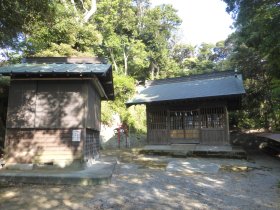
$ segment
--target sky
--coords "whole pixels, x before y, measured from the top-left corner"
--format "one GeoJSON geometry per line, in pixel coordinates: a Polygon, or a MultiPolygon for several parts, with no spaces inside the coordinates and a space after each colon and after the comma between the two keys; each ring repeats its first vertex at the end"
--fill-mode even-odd
{"type": "Polygon", "coordinates": [[[230,15],[225,11],[227,5],[221,0],[151,0],[152,5],[167,4],[172,4],[174,8],[178,10],[178,15],[183,21],[179,33],[181,37],[182,42],[195,45],[200,44],[203,42],[212,43],[214,44],[219,41],[224,40],[234,31],[230,27],[233,22],[230,15]]]}

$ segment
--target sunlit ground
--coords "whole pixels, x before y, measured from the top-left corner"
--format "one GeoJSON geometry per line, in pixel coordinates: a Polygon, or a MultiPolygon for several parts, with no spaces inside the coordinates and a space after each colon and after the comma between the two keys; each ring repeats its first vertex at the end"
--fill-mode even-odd
{"type": "Polygon", "coordinates": [[[155,157],[139,155],[130,151],[106,151],[102,155],[111,156],[117,156],[119,161],[110,185],[100,186],[47,186],[33,185],[11,186],[2,186],[0,189],[0,209],[97,209],[280,209],[280,189],[278,185],[280,178],[280,166],[279,161],[271,158],[266,159],[269,163],[269,167],[265,167],[265,162],[263,157],[262,164],[259,168],[249,169],[239,168],[235,169],[229,168],[223,168],[216,173],[189,173],[177,171],[167,171],[166,167],[169,162],[176,159],[168,157],[155,157]]]}

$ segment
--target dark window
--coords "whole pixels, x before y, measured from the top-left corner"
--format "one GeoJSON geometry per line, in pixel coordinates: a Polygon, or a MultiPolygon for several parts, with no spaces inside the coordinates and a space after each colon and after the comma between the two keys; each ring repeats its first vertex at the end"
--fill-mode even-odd
{"type": "Polygon", "coordinates": [[[214,108],[205,108],[201,109],[201,127],[204,128],[222,128],[225,126],[225,122],[224,118],[225,118],[224,112],[224,108],[222,107],[216,107],[214,108]]]}

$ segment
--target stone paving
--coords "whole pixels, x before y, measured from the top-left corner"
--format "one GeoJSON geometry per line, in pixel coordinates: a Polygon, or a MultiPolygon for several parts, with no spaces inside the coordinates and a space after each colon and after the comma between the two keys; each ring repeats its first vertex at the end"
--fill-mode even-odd
{"type": "Polygon", "coordinates": [[[237,209],[280,209],[280,164],[279,160],[260,154],[255,154],[250,157],[250,161],[239,160],[194,158],[180,159],[168,157],[156,157],[140,155],[135,154],[129,151],[107,151],[104,155],[118,157],[118,162],[112,180],[111,184],[99,186],[43,186],[35,185],[7,186],[0,188],[0,209],[103,209],[237,209]],[[206,167],[200,167],[200,163],[202,165],[212,164],[212,166],[206,167]],[[176,166],[181,167],[181,170],[172,170],[176,166]]]}

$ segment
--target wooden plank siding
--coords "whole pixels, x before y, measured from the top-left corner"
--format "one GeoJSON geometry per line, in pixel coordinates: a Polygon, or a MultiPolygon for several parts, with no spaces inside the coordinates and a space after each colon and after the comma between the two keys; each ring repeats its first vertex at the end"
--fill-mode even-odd
{"type": "Polygon", "coordinates": [[[155,105],[147,104],[147,130],[148,134],[147,138],[149,144],[161,144],[196,143],[207,145],[229,145],[228,114],[225,103],[222,101],[219,103],[210,102],[196,103],[191,103],[185,106],[184,106],[183,102],[170,104],[155,105]]]}
{"type": "Polygon", "coordinates": [[[84,115],[85,97],[83,95],[83,88],[85,85],[84,81],[48,81],[38,81],[37,84],[36,112],[35,125],[36,128],[72,128],[70,127],[78,128],[82,128],[83,126],[85,116],[84,115]]]}
{"type": "Polygon", "coordinates": [[[200,144],[207,145],[224,145],[224,144],[226,137],[225,132],[223,128],[202,128],[201,131],[201,135],[200,144]]]}
{"type": "Polygon", "coordinates": [[[7,118],[6,127],[9,128],[17,127],[18,128],[27,128],[34,127],[35,120],[36,100],[36,85],[37,85],[36,81],[11,81],[9,90],[9,94],[7,114],[7,118]]]}
{"type": "Polygon", "coordinates": [[[29,163],[34,162],[40,163],[51,162],[55,163],[62,162],[70,162],[76,159],[80,159],[83,155],[82,151],[83,145],[83,137],[81,136],[81,142],[72,142],[72,129],[51,129],[47,130],[29,129],[6,129],[6,139],[5,143],[6,157],[7,162],[29,163]]]}
{"type": "Polygon", "coordinates": [[[16,81],[11,81],[11,86],[9,96],[7,122],[7,128],[80,128],[84,128],[85,113],[84,111],[86,99],[83,94],[86,85],[85,81],[16,81]]]}
{"type": "Polygon", "coordinates": [[[90,156],[94,157],[98,156],[99,146],[99,136],[101,116],[100,110],[101,108],[101,99],[94,86],[90,80],[54,80],[56,81],[48,80],[29,81],[23,80],[12,80],[9,96],[9,101],[5,145],[8,162],[27,163],[36,162],[40,163],[51,162],[70,162],[76,159],[89,159],[90,156]],[[80,142],[72,142],[72,130],[81,130],[81,138],[80,142]]]}
{"type": "Polygon", "coordinates": [[[95,130],[100,131],[101,127],[101,99],[99,95],[95,89],[93,84],[90,82],[88,82],[87,87],[87,96],[86,111],[87,115],[86,116],[86,128],[92,129],[95,130]]]}

